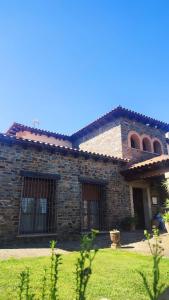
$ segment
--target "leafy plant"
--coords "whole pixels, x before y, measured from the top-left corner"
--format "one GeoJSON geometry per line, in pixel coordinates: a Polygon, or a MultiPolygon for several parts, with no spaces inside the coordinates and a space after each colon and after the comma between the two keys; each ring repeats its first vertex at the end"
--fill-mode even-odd
{"type": "Polygon", "coordinates": [[[166,199],[165,204],[165,208],[168,209],[169,209],[169,199],[166,199]]]}
{"type": "MultiPolygon", "coordinates": [[[[57,300],[59,299],[58,294],[58,282],[59,266],[61,263],[61,255],[55,253],[56,242],[51,240],[50,244],[51,252],[51,257],[50,262],[51,260],[50,266],[50,270],[48,271],[45,267],[44,272],[44,274],[42,280],[42,284],[41,289],[42,291],[41,296],[41,300],[49,299],[52,300],[57,300]]],[[[34,299],[34,294],[30,294],[30,274],[29,269],[25,269],[27,270],[21,272],[19,278],[20,283],[19,284],[19,300],[30,300],[34,299]]]]}
{"type": "Polygon", "coordinates": [[[46,298],[47,283],[47,270],[45,267],[44,271],[44,275],[42,279],[42,297],[41,295],[42,300],[45,300],[46,298]]]}
{"type": "Polygon", "coordinates": [[[169,192],[169,179],[165,179],[162,183],[162,188],[163,186],[168,194],[169,192]]]}
{"type": "Polygon", "coordinates": [[[169,222],[169,212],[165,212],[163,215],[163,219],[165,222],[169,222]]]}
{"type": "Polygon", "coordinates": [[[76,300],[85,300],[86,298],[86,288],[92,273],[92,263],[98,250],[96,249],[92,251],[93,243],[95,239],[98,232],[99,231],[93,230],[90,234],[82,236],[81,245],[80,256],[77,261],[76,266],[76,300]]]}
{"type": "MultiPolygon", "coordinates": [[[[92,273],[92,263],[98,250],[91,251],[93,246],[93,243],[95,239],[97,231],[93,229],[91,233],[82,237],[81,244],[80,256],[77,261],[76,266],[76,300],[84,300],[86,299],[85,295],[88,282],[92,273]]],[[[51,240],[50,244],[51,252],[50,265],[50,269],[44,268],[44,274],[42,278],[41,293],[41,300],[48,300],[46,299],[54,300],[59,300],[58,291],[59,265],[62,263],[61,259],[61,255],[55,253],[56,242],[51,240]]],[[[19,287],[19,300],[30,300],[34,299],[34,295],[30,293],[30,276],[29,269],[27,269],[20,273],[19,282],[20,280],[19,287]]]]}
{"type": "Polygon", "coordinates": [[[28,267],[26,270],[20,273],[20,277],[19,292],[19,300],[25,299],[26,300],[30,300],[34,299],[34,294],[32,293],[30,293],[30,273],[28,267]]]}
{"type": "Polygon", "coordinates": [[[55,241],[51,241],[50,245],[51,249],[51,257],[50,274],[50,299],[53,300],[57,300],[58,298],[58,278],[59,266],[61,263],[61,255],[59,254],[55,254],[54,250],[55,252],[56,243],[55,241]]]}
{"type": "Polygon", "coordinates": [[[159,238],[159,233],[158,229],[153,229],[153,233],[155,241],[155,243],[151,244],[150,241],[150,234],[145,230],[144,234],[147,239],[148,243],[153,259],[153,284],[151,288],[149,284],[145,274],[143,272],[139,271],[139,273],[143,280],[144,285],[150,300],[158,300],[158,298],[162,292],[165,286],[164,284],[160,284],[160,270],[159,266],[162,258],[163,256],[163,249],[161,246],[159,238]]]}

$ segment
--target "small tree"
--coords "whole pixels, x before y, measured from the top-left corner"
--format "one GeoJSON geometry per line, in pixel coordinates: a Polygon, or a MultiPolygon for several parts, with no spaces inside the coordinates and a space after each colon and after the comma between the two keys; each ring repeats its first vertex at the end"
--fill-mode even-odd
{"type": "Polygon", "coordinates": [[[163,250],[164,250],[161,246],[161,244],[159,238],[159,233],[158,229],[153,229],[153,233],[155,241],[152,245],[150,242],[150,234],[145,230],[144,234],[147,239],[148,243],[153,259],[153,284],[151,288],[150,284],[149,284],[145,274],[143,272],[139,271],[140,276],[142,277],[145,288],[150,300],[158,300],[158,298],[162,292],[164,290],[165,286],[164,284],[160,284],[160,270],[159,266],[162,258],[163,256],[163,250]]]}
{"type": "Polygon", "coordinates": [[[92,251],[91,251],[93,247],[93,243],[97,234],[98,231],[94,230],[91,230],[93,231],[89,234],[82,237],[81,244],[80,256],[77,261],[76,266],[76,300],[85,300],[86,298],[86,288],[92,273],[92,263],[98,250],[96,249],[92,251]]]}

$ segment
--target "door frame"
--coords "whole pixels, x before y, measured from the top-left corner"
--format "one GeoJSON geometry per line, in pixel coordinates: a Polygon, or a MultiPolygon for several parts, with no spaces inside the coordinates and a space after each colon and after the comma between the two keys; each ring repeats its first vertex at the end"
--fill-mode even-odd
{"type": "Polygon", "coordinates": [[[83,209],[83,186],[86,184],[92,184],[100,186],[101,191],[100,189],[101,195],[99,196],[101,196],[98,202],[99,202],[99,230],[100,232],[103,231],[104,222],[103,207],[105,205],[106,193],[105,187],[107,183],[108,182],[97,180],[92,180],[82,179],[84,180],[80,180],[80,194],[81,192],[80,199],[81,199],[80,204],[80,213],[80,229],[81,233],[87,232],[91,232],[90,231],[89,229],[85,230],[84,231],[83,224],[83,216],[84,218],[83,209]]]}
{"type": "Polygon", "coordinates": [[[130,187],[129,185],[130,191],[130,198],[131,212],[131,216],[134,217],[135,215],[134,208],[133,191],[134,188],[141,188],[143,191],[143,200],[144,212],[145,222],[145,226],[147,229],[151,229],[152,214],[151,199],[150,188],[149,184],[148,184],[143,181],[138,181],[140,182],[134,182],[130,183],[130,187]]]}

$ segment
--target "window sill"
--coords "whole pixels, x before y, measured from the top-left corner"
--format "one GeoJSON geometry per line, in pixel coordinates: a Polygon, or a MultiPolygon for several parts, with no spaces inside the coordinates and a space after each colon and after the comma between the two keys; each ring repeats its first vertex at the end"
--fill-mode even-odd
{"type": "MultiPolygon", "coordinates": [[[[79,232],[82,234],[80,235],[83,235],[88,234],[92,232],[90,230],[86,231],[88,230],[84,231],[79,232]]],[[[111,231],[106,231],[102,230],[104,231],[98,231],[98,234],[107,234],[111,231]]]]}
{"type": "Polygon", "coordinates": [[[20,238],[35,237],[42,237],[55,236],[58,234],[56,233],[37,233],[33,234],[20,234],[15,237],[20,238]]]}
{"type": "Polygon", "coordinates": [[[155,155],[159,156],[157,155],[161,155],[164,153],[161,154],[153,152],[147,151],[137,148],[130,147],[130,149],[132,149],[143,152],[144,153],[146,153],[155,155]]]}

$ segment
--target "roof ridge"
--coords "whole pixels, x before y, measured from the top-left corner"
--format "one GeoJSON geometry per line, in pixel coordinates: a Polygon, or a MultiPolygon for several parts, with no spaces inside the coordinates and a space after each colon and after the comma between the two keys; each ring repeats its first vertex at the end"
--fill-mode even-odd
{"type": "Polygon", "coordinates": [[[80,137],[84,134],[90,129],[91,130],[98,128],[103,125],[107,122],[111,121],[112,117],[116,118],[124,115],[129,117],[133,119],[137,119],[137,118],[143,123],[148,124],[151,126],[158,126],[162,128],[165,132],[169,131],[169,124],[167,123],[145,115],[126,108],[120,105],[118,106],[107,113],[100,117],[95,120],[71,135],[66,135],[43,129],[36,128],[26,125],[15,122],[13,123],[6,133],[11,134],[16,133],[19,129],[17,131],[17,127],[21,129],[27,129],[33,132],[46,135],[53,136],[57,138],[64,139],[66,139],[70,141],[74,141],[76,138],[80,137]]]}
{"type": "Polygon", "coordinates": [[[14,122],[6,132],[6,134],[11,134],[12,136],[12,132],[17,132],[17,129],[14,128],[17,127],[20,129],[27,129],[33,132],[41,133],[45,135],[45,132],[47,136],[48,134],[52,136],[59,137],[64,137],[62,138],[70,140],[72,136],[59,133],[56,133],[56,132],[43,129],[39,128],[35,128],[28,125],[23,124],[16,122],[14,122]]]}
{"type": "MultiPolygon", "coordinates": [[[[99,128],[98,123],[100,122],[105,123],[107,118],[109,122],[109,117],[112,117],[114,114],[114,117],[118,117],[116,115],[120,114],[121,112],[122,114],[125,113],[130,114],[136,117],[141,118],[145,120],[147,120],[147,125],[148,123],[148,121],[157,125],[157,124],[162,126],[160,127],[165,127],[162,129],[165,130],[164,128],[166,128],[169,132],[169,124],[165,122],[161,121],[151,117],[149,117],[141,113],[139,113],[121,106],[122,105],[120,105],[113,109],[109,112],[105,114],[81,129],[71,135],[71,136],[73,139],[86,131],[87,129],[92,127],[96,129],[98,126],[99,128]]],[[[101,124],[100,125],[101,127],[101,124]]]]}

